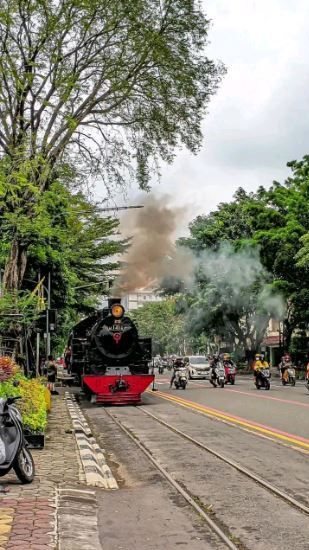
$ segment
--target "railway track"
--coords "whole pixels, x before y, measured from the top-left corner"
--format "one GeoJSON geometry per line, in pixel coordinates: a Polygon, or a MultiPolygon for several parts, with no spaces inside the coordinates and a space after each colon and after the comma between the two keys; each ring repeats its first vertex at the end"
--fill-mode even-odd
{"type": "Polygon", "coordinates": [[[157,421],[159,423],[163,425],[171,431],[177,434],[181,437],[189,441],[201,449],[211,454],[232,467],[244,475],[286,502],[309,516],[309,507],[298,501],[272,484],[266,481],[238,463],[200,442],[196,439],[185,433],[141,407],[139,409],[145,414],[157,421]]]}
{"type": "MultiPolygon", "coordinates": [[[[309,516],[309,507],[291,496],[274,485],[258,476],[253,472],[226,456],[192,437],[171,424],[160,418],[143,407],[134,410],[150,418],[158,424],[160,424],[170,431],[206,453],[211,455],[231,467],[269,493],[275,496],[303,514],[309,516]]],[[[193,498],[189,490],[177,481],[157,460],[142,441],[116,417],[110,410],[106,409],[106,412],[121,429],[139,448],[177,491],[206,522],[211,530],[215,533],[228,548],[235,550],[243,549],[246,547],[239,541],[234,539],[233,535],[226,528],[224,529],[214,520],[210,517],[202,503],[193,498]]]]}
{"type": "Polygon", "coordinates": [[[180,485],[175,478],[171,476],[167,470],[157,461],[143,444],[143,443],[134,436],[132,432],[125,427],[107,408],[105,411],[108,415],[119,427],[138,447],[147,457],[155,467],[187,502],[206,522],[209,527],[230,550],[239,550],[240,546],[239,544],[235,544],[222,528],[214,521],[213,521],[200,504],[194,500],[187,490],[180,485]]]}

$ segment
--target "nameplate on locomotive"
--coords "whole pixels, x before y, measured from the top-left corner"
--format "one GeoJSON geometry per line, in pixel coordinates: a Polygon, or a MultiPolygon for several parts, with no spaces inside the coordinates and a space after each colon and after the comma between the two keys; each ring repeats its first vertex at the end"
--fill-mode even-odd
{"type": "Polygon", "coordinates": [[[113,332],[124,332],[124,326],[122,325],[113,325],[110,330],[113,332]]]}

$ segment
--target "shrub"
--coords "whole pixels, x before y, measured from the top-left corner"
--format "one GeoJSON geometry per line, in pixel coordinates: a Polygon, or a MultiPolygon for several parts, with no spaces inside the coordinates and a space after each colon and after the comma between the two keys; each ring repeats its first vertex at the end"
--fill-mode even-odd
{"type": "Polygon", "coordinates": [[[18,365],[17,365],[11,357],[7,356],[0,356],[0,382],[3,382],[11,378],[19,369],[18,365]]]}
{"type": "Polygon", "coordinates": [[[42,432],[45,430],[47,422],[47,415],[45,399],[45,388],[40,379],[28,379],[21,374],[17,373],[14,377],[0,384],[0,397],[19,396],[23,398],[15,404],[21,412],[25,428],[33,432],[42,432]],[[18,380],[19,384],[16,388],[13,384],[14,380],[18,380]]]}

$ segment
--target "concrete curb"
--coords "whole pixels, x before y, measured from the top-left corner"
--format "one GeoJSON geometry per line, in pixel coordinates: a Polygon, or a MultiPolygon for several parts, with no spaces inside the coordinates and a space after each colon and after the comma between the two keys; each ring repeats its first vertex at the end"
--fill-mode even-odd
{"type": "Polygon", "coordinates": [[[98,508],[95,490],[83,489],[68,486],[64,488],[59,488],[58,493],[58,523],[59,531],[58,550],[96,550],[101,550],[102,546],[99,539],[98,520],[98,508]]]}
{"type": "Polygon", "coordinates": [[[107,463],[103,453],[92,434],[89,426],[84,416],[73,395],[65,391],[65,399],[72,422],[74,432],[78,449],[86,480],[87,485],[99,487],[107,489],[118,489],[118,485],[107,463]]]}

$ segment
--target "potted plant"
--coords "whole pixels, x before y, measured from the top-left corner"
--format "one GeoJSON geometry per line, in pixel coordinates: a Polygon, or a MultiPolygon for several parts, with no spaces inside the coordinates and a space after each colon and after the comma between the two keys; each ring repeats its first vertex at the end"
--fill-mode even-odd
{"type": "MultiPolygon", "coordinates": [[[[38,448],[42,449],[44,446],[46,423],[47,425],[47,415],[45,395],[45,387],[42,383],[41,379],[27,379],[25,376],[13,369],[10,376],[0,382],[0,397],[15,396],[22,396],[21,400],[16,403],[21,412],[25,431],[25,436],[30,448],[38,448]],[[16,385],[16,380],[19,383],[16,385]]],[[[0,359],[0,377],[1,375],[1,358],[0,359]]]]}

